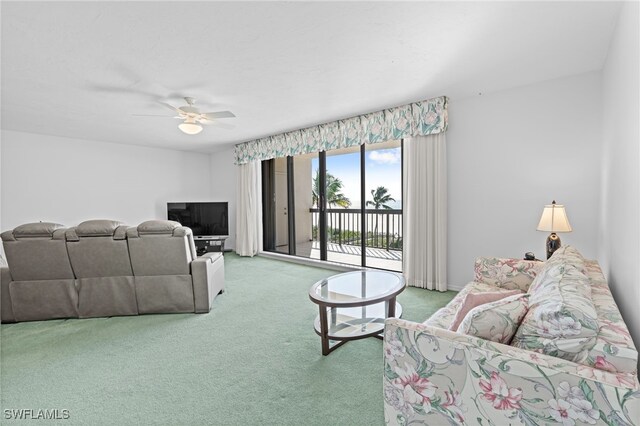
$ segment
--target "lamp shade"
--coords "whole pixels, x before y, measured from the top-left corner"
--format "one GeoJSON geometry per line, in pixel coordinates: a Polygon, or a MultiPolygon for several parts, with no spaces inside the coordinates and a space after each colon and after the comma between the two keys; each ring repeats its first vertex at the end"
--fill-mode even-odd
{"type": "Polygon", "coordinates": [[[199,133],[203,130],[202,126],[196,123],[184,122],[179,125],[178,128],[183,132],[190,135],[194,135],[199,133]]]}
{"type": "Polygon", "coordinates": [[[572,230],[571,226],[568,220],[564,206],[557,204],[553,201],[552,205],[545,205],[537,230],[550,232],[554,233],[559,232],[571,232],[572,230]]]}

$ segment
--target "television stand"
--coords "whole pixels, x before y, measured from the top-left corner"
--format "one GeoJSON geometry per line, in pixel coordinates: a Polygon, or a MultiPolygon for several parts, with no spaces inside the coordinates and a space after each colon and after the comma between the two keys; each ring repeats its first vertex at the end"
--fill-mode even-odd
{"type": "Polygon", "coordinates": [[[228,236],[194,236],[194,241],[196,248],[196,252],[199,257],[209,252],[219,252],[224,253],[224,248],[225,242],[228,236]]]}

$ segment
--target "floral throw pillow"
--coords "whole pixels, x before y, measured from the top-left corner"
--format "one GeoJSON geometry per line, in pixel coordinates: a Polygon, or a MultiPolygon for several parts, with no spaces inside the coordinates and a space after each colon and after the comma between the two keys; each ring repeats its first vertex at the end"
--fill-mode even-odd
{"type": "Polygon", "coordinates": [[[508,290],[510,291],[494,292],[483,292],[477,293],[471,292],[467,293],[457,311],[449,327],[449,330],[456,331],[463,320],[470,311],[476,307],[502,299],[517,294],[524,294],[518,290],[508,290]]]}
{"type": "Polygon", "coordinates": [[[504,344],[509,344],[516,332],[528,309],[528,294],[517,294],[500,300],[479,306],[471,310],[464,318],[457,331],[461,333],[504,344]]]}

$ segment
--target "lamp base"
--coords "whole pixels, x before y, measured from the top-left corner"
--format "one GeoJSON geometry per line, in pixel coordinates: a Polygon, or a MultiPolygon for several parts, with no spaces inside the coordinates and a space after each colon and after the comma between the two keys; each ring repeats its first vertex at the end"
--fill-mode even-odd
{"type": "Polygon", "coordinates": [[[547,239],[546,242],[546,247],[547,259],[548,259],[552,256],[555,251],[561,247],[561,241],[559,237],[556,233],[551,233],[547,239]]]}

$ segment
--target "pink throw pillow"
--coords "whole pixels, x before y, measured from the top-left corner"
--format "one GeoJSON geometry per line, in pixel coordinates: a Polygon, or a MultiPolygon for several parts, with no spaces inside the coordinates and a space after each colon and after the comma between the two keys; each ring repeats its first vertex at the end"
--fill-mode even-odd
{"type": "Polygon", "coordinates": [[[519,290],[509,290],[511,291],[497,292],[468,293],[464,298],[449,328],[450,331],[456,331],[463,320],[469,311],[478,306],[500,300],[504,298],[523,293],[519,290]]]}

